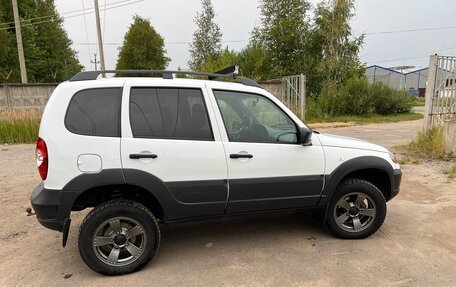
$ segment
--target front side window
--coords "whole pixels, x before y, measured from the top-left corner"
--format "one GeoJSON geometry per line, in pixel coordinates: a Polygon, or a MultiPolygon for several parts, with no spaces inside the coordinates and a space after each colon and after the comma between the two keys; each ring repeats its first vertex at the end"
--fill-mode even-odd
{"type": "Polygon", "coordinates": [[[201,89],[168,88],[138,88],[131,88],[130,101],[130,119],[133,136],[139,138],[157,138],[201,140],[213,140],[213,137],[201,89]]]}
{"type": "Polygon", "coordinates": [[[65,119],[65,125],[68,130],[73,133],[82,135],[112,137],[120,137],[120,110],[121,104],[122,88],[97,88],[79,91],[73,96],[69,104],[65,119]]]}
{"type": "Polygon", "coordinates": [[[293,121],[278,107],[271,101],[265,97],[259,95],[247,93],[230,91],[214,90],[214,94],[218,104],[227,132],[230,141],[249,142],[276,143],[297,143],[297,130],[293,121]]]}

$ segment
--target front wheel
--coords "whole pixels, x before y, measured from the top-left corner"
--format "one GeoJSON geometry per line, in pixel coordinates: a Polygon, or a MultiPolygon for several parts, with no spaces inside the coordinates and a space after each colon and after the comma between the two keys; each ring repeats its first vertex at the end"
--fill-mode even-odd
{"type": "Polygon", "coordinates": [[[80,229],[78,244],[80,254],[85,263],[92,269],[97,272],[107,275],[117,275],[129,273],[136,271],[140,269],[147,264],[157,251],[160,243],[160,231],[157,222],[152,214],[147,208],[140,204],[135,202],[124,200],[113,200],[100,205],[93,209],[87,216],[83,222],[80,229]]]}
{"type": "Polygon", "coordinates": [[[386,202],[385,198],[379,189],[368,181],[357,179],[350,179],[341,184],[338,188],[326,210],[326,226],[336,237],[347,239],[359,239],[367,237],[376,232],[382,225],[386,216],[386,202]]]}

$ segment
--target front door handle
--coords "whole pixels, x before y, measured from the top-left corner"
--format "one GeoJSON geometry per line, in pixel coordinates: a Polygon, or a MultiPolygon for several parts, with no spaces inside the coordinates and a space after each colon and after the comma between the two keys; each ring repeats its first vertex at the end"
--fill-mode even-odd
{"type": "Polygon", "coordinates": [[[230,154],[230,158],[234,159],[245,158],[253,158],[253,155],[246,153],[241,153],[237,154],[230,154]]]}
{"type": "Polygon", "coordinates": [[[130,159],[134,159],[149,158],[154,159],[158,157],[158,155],[154,154],[130,154],[129,157],[130,159]]]}

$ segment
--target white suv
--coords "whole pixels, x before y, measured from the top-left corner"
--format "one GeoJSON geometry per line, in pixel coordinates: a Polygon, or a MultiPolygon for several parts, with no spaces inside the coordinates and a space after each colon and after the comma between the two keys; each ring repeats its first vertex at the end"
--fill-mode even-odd
{"type": "MultiPolygon", "coordinates": [[[[32,193],[31,202],[40,223],[46,227],[62,232],[65,247],[70,225],[70,213],[94,206],[81,225],[78,244],[81,256],[90,268],[101,273],[111,275],[133,272],[144,266],[157,252],[160,242],[159,224],[198,220],[210,217],[237,215],[246,213],[306,209],[320,210],[325,225],[336,237],[354,239],[370,236],[382,225],[386,214],[386,202],[398,194],[402,171],[386,148],[363,141],[313,132],[282,103],[252,80],[234,75],[192,73],[201,77],[208,76],[209,80],[173,79],[174,71],[130,71],[136,73],[147,73],[163,77],[149,77],[96,79],[102,72],[81,72],[56,88],[49,100],[42,117],[36,152],[37,166],[43,181],[32,193]],[[213,81],[219,78],[230,78],[241,82],[213,81]]],[[[120,74],[128,71],[104,71],[120,74]]]]}

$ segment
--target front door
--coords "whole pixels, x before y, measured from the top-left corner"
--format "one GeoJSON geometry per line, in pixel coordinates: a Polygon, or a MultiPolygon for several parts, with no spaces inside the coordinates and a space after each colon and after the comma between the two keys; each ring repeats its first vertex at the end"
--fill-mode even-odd
{"type": "Polygon", "coordinates": [[[322,148],[318,142],[309,146],[303,146],[298,143],[298,128],[291,118],[275,103],[264,95],[259,94],[212,89],[222,120],[226,134],[224,141],[225,153],[228,163],[229,185],[229,198],[226,213],[232,213],[259,210],[268,210],[306,207],[315,206],[320,196],[323,184],[324,162],[324,156],[322,148]]]}
{"type": "Polygon", "coordinates": [[[170,82],[168,86],[150,86],[150,82],[142,85],[135,81],[134,85],[127,84],[124,90],[122,134],[121,149],[122,164],[127,183],[139,181],[150,190],[161,193],[166,198],[163,203],[167,205],[166,216],[171,220],[210,215],[222,214],[226,206],[227,194],[227,166],[223,146],[217,133],[213,133],[214,112],[206,107],[206,89],[196,83],[184,88],[179,87],[170,82]],[[165,183],[166,189],[161,188],[157,185],[165,183]],[[145,177],[144,172],[150,175],[145,177]]]}

